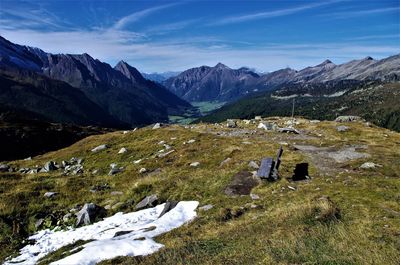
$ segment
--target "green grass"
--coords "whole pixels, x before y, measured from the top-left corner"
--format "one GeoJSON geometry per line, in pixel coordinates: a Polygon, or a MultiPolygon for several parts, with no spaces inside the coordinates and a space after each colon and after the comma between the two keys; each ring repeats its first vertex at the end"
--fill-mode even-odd
{"type": "Polygon", "coordinates": [[[215,110],[221,107],[226,104],[226,102],[212,101],[203,101],[201,102],[192,102],[191,104],[195,107],[197,107],[202,115],[206,115],[214,110],[215,110]]]}
{"type": "MultiPolygon", "coordinates": [[[[122,202],[119,208],[109,211],[108,216],[120,211],[133,211],[136,203],[144,196],[155,193],[163,200],[198,200],[200,205],[211,204],[215,207],[207,212],[198,212],[198,217],[191,223],[156,238],[165,248],[147,257],[120,257],[103,264],[321,264],[396,264],[400,258],[400,175],[400,150],[394,147],[400,145],[400,134],[384,129],[366,126],[362,123],[345,124],[352,129],[344,133],[337,133],[334,122],[323,122],[316,124],[300,119],[301,123],[298,128],[306,132],[307,138],[302,139],[292,135],[261,131],[251,134],[257,125],[238,122],[239,127],[250,133],[232,137],[216,135],[235,131],[220,125],[196,124],[193,130],[174,125],[155,130],[144,128],[126,134],[115,132],[86,138],[67,148],[36,157],[31,161],[13,161],[14,166],[27,167],[53,160],[60,162],[74,156],[84,158],[85,173],[80,176],[65,176],[58,172],[34,175],[0,174],[0,261],[17,252],[27,235],[35,232],[34,223],[38,218],[50,214],[61,216],[74,206],[90,201],[103,206],[122,202]],[[311,163],[310,168],[311,182],[290,183],[286,178],[291,176],[296,162],[311,162],[308,157],[292,147],[294,143],[321,146],[340,146],[352,144],[368,145],[369,158],[337,164],[338,173],[326,177],[311,163]],[[262,183],[252,191],[261,198],[253,201],[249,196],[231,198],[224,195],[223,190],[234,174],[242,170],[250,170],[247,165],[250,160],[258,161],[265,156],[275,156],[280,142],[285,142],[280,172],[282,178],[276,183],[262,183]],[[165,158],[156,158],[156,154],[162,147],[157,143],[162,140],[171,145],[176,151],[165,158]],[[125,172],[108,177],[109,165],[113,162],[125,167],[125,172]],[[107,183],[112,188],[103,192],[93,193],[88,191],[92,186],[107,183]],[[378,163],[383,167],[362,171],[358,166],[367,161],[378,163]],[[51,200],[42,198],[45,191],[58,191],[60,195],[51,200]],[[88,150],[105,143],[111,148],[94,154],[88,150]],[[232,218],[223,218],[228,209],[243,213],[232,218]],[[151,171],[161,169],[158,174],[139,174],[142,166],[151,171]],[[193,161],[200,161],[200,166],[196,168],[188,166],[193,161]],[[127,147],[128,153],[116,154],[121,147],[127,147]],[[112,196],[111,191],[122,191],[122,195],[112,196]],[[232,158],[226,165],[219,165],[228,157],[232,158]],[[183,144],[190,139],[196,139],[193,144],[183,144]],[[139,164],[132,164],[137,159],[145,159],[139,164]],[[95,175],[89,173],[95,169],[100,171],[95,175]],[[319,200],[324,196],[328,196],[331,200],[319,200]],[[288,189],[288,185],[296,187],[295,191],[288,189]],[[338,209],[341,215],[334,215],[338,209]]],[[[60,256],[65,249],[48,256],[47,262],[60,256]]],[[[282,126],[285,119],[277,119],[282,126]]]]}

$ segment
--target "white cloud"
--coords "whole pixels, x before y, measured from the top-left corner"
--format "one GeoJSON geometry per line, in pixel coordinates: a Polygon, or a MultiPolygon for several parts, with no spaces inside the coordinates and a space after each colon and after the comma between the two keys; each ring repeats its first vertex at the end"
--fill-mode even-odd
{"type": "Polygon", "coordinates": [[[176,5],[176,3],[171,3],[173,4],[167,4],[153,7],[136,12],[133,13],[118,20],[113,26],[114,29],[122,29],[128,25],[129,24],[137,21],[163,9],[169,8],[176,5]]]}
{"type": "Polygon", "coordinates": [[[341,63],[354,59],[359,59],[369,55],[375,58],[380,58],[399,53],[399,47],[388,45],[372,45],[349,42],[343,43],[324,43],[308,45],[302,44],[287,45],[283,44],[270,44],[258,47],[250,46],[238,48],[223,44],[217,45],[204,45],[204,43],[193,43],[190,38],[185,42],[183,38],[176,42],[172,40],[165,42],[150,42],[142,35],[125,31],[108,30],[104,31],[84,31],[44,32],[32,30],[10,30],[2,29],[2,36],[14,42],[34,46],[53,53],[82,53],[86,52],[95,58],[113,64],[122,59],[145,72],[179,70],[179,71],[202,65],[214,65],[219,62],[223,62],[231,67],[236,68],[246,65],[265,71],[272,71],[288,66],[298,69],[311,65],[317,64],[328,58],[337,63],[341,63]]]}
{"type": "Polygon", "coordinates": [[[341,1],[328,1],[324,2],[319,2],[300,6],[291,8],[277,10],[264,12],[260,12],[244,15],[227,17],[217,20],[213,22],[209,23],[209,25],[221,25],[237,23],[254,20],[285,16],[293,14],[318,7],[335,3],[339,2],[341,1]]]}
{"type": "Polygon", "coordinates": [[[371,9],[367,10],[356,10],[350,11],[338,12],[327,14],[324,15],[324,16],[336,19],[340,19],[351,18],[359,16],[363,16],[380,14],[385,13],[398,12],[400,11],[400,7],[390,7],[388,8],[371,9]]]}

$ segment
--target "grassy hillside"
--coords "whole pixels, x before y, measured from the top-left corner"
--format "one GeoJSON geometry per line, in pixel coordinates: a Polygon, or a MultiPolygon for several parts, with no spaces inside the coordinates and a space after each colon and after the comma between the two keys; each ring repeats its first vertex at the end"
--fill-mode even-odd
{"type": "MultiPolygon", "coordinates": [[[[302,133],[298,135],[258,130],[256,120],[247,124],[243,121],[238,121],[238,128],[226,128],[225,124],[198,124],[188,127],[175,125],[153,130],[147,127],[130,133],[115,132],[86,138],[67,148],[35,157],[30,161],[19,160],[8,164],[17,168],[41,165],[50,160],[59,162],[76,157],[83,158],[84,173],[80,175],[65,175],[59,171],[35,174],[0,173],[0,261],[14,253],[24,244],[22,240],[35,231],[35,221],[52,216],[58,220],[72,208],[87,202],[93,202],[103,206],[112,204],[114,208],[107,211],[109,216],[119,211],[132,212],[136,203],[146,195],[158,194],[161,200],[197,200],[201,205],[212,204],[213,208],[208,211],[198,211],[198,216],[193,222],[155,239],[166,246],[161,251],[146,257],[121,257],[104,264],[398,264],[400,249],[399,235],[400,231],[400,150],[392,147],[400,145],[400,134],[360,122],[344,124],[350,128],[345,132],[337,132],[335,122],[312,123],[304,119],[299,119],[297,127],[302,133]],[[284,149],[280,171],[281,179],[274,183],[262,182],[251,191],[261,198],[254,200],[249,196],[228,197],[223,191],[235,174],[243,170],[254,171],[247,165],[252,159],[258,163],[263,157],[274,156],[281,143],[284,149]],[[368,157],[339,162],[322,157],[350,147],[368,157]],[[286,178],[291,177],[296,163],[309,162],[311,181],[291,182],[286,178]],[[159,141],[164,141],[176,151],[162,158],[156,156],[163,147],[159,141]],[[328,151],[312,152],[302,151],[294,146],[304,145],[316,148],[326,147],[328,151]],[[113,162],[125,168],[123,172],[111,176],[107,174],[113,162]],[[93,186],[108,184],[110,189],[93,193],[89,191],[93,186]],[[365,162],[373,162],[381,165],[373,169],[361,169],[360,165],[365,162]],[[108,149],[95,153],[89,150],[101,144],[110,145],[108,149]],[[42,197],[46,191],[60,192],[55,198],[49,199],[42,197]],[[128,153],[117,154],[121,147],[128,148],[128,153]],[[197,168],[189,165],[194,161],[201,162],[197,168]],[[147,168],[147,173],[139,173],[140,168],[147,168]],[[140,164],[132,163],[141,158],[140,164]],[[193,144],[186,142],[194,138],[193,144]]],[[[288,118],[270,118],[269,121],[284,126],[288,118]]],[[[58,258],[62,255],[62,250],[48,257],[45,263],[58,258]]],[[[52,228],[57,223],[49,221],[47,225],[52,228]]],[[[62,227],[69,224],[60,221],[58,225],[62,227]]]]}
{"type": "Polygon", "coordinates": [[[220,122],[230,118],[240,118],[244,119],[253,118],[257,115],[268,116],[291,116],[293,97],[295,100],[295,114],[301,116],[312,119],[331,120],[340,115],[359,115],[369,121],[374,123],[379,126],[385,127],[393,130],[400,131],[400,83],[380,84],[375,83],[369,84],[350,84],[337,84],[332,87],[309,86],[303,87],[291,87],[274,92],[266,92],[250,97],[243,99],[229,105],[224,106],[213,113],[207,116],[200,118],[201,121],[212,122],[220,122]],[[344,95],[334,96],[324,96],[323,93],[334,95],[335,91],[345,91],[344,95]]]}

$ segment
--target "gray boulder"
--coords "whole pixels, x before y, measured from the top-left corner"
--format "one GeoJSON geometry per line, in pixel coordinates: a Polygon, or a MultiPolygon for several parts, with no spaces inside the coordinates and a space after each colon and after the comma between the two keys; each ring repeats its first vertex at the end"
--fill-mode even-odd
{"type": "Polygon", "coordinates": [[[226,126],[229,128],[236,128],[237,126],[236,121],[232,120],[233,119],[228,119],[227,122],[226,126]]]}
{"type": "Polygon", "coordinates": [[[43,170],[46,172],[48,172],[57,170],[58,168],[55,163],[56,162],[50,161],[49,161],[44,165],[43,170]]]}
{"type": "Polygon", "coordinates": [[[11,167],[6,164],[0,164],[0,172],[8,172],[10,168],[11,167]]]}
{"type": "Polygon", "coordinates": [[[138,210],[150,207],[154,207],[157,204],[158,196],[154,194],[146,197],[135,206],[135,209],[138,210]]]}
{"type": "Polygon", "coordinates": [[[88,225],[94,222],[96,218],[100,218],[105,216],[106,214],[106,210],[102,207],[92,203],[86,203],[78,213],[76,213],[77,218],[76,225],[76,226],[83,225],[88,225]]]}
{"type": "Polygon", "coordinates": [[[109,147],[105,144],[101,145],[100,145],[96,147],[91,150],[92,152],[96,152],[104,150],[108,148],[109,147]]]}
{"type": "Polygon", "coordinates": [[[167,201],[164,206],[163,210],[159,216],[159,218],[174,208],[175,208],[178,203],[178,201],[167,201]]]}
{"type": "Polygon", "coordinates": [[[55,192],[46,192],[44,195],[44,197],[48,198],[52,198],[54,197],[59,193],[55,192]]]}

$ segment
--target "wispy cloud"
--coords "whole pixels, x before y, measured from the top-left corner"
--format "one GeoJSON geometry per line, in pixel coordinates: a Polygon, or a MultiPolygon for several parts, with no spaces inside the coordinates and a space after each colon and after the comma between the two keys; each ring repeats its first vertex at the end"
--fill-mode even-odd
{"type": "Polygon", "coordinates": [[[309,4],[295,7],[291,8],[275,10],[271,11],[253,13],[244,15],[226,17],[212,22],[208,25],[223,25],[244,22],[254,20],[271,18],[285,16],[290,15],[307,10],[335,3],[340,2],[339,0],[329,1],[309,4]]]}
{"type": "Polygon", "coordinates": [[[167,4],[153,7],[136,12],[135,12],[120,19],[112,26],[112,28],[117,29],[122,29],[128,25],[129,24],[135,22],[152,14],[161,10],[169,8],[174,6],[178,4],[176,3],[170,3],[172,4],[167,4]]]}
{"type": "Polygon", "coordinates": [[[386,39],[400,39],[400,34],[389,34],[385,35],[372,35],[362,36],[350,38],[347,39],[349,40],[369,40],[386,39]]]}
{"type": "Polygon", "coordinates": [[[331,18],[340,19],[350,18],[354,17],[361,16],[375,15],[385,13],[391,13],[398,12],[400,11],[400,7],[390,7],[386,8],[382,8],[365,10],[358,10],[350,11],[336,12],[323,15],[329,17],[331,18]]]}
{"type": "Polygon", "coordinates": [[[380,58],[399,53],[400,49],[396,46],[390,45],[374,45],[351,42],[335,43],[316,43],[311,45],[301,44],[270,44],[257,47],[245,47],[239,48],[235,46],[221,44],[217,45],[205,45],[201,43],[192,43],[189,38],[185,43],[183,39],[178,41],[152,42],[148,41],[140,35],[123,31],[81,31],[45,32],[34,30],[3,30],[2,35],[13,42],[39,47],[48,52],[57,53],[81,53],[86,52],[98,59],[111,63],[115,63],[122,59],[133,65],[142,71],[152,72],[157,71],[182,70],[201,65],[214,65],[220,61],[232,67],[238,68],[244,65],[249,65],[260,70],[272,71],[288,66],[298,69],[311,65],[317,64],[328,58],[338,63],[354,59],[362,58],[369,55],[375,58],[380,58]]]}
{"type": "Polygon", "coordinates": [[[183,29],[193,25],[198,22],[202,20],[200,19],[188,19],[190,20],[185,20],[171,23],[158,25],[154,26],[144,29],[144,32],[151,34],[164,34],[169,32],[183,29]]]}

